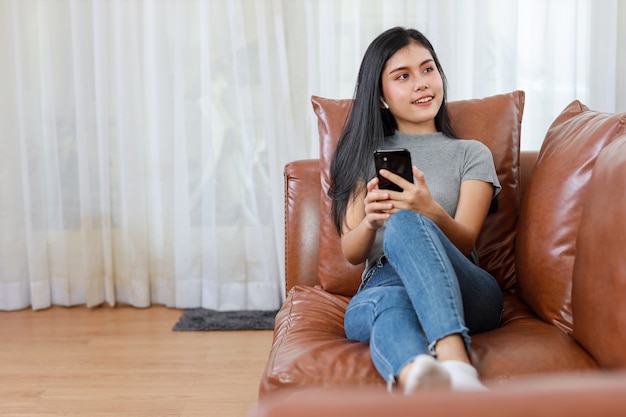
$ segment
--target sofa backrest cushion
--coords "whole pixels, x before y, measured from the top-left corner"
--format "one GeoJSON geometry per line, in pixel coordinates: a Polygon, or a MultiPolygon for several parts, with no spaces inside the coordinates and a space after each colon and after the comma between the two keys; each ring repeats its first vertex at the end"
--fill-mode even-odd
{"type": "Polygon", "coordinates": [[[319,140],[320,148],[320,179],[321,183],[320,200],[320,220],[318,278],[321,285],[326,291],[337,294],[349,296],[354,294],[360,284],[360,278],[365,264],[355,265],[349,263],[342,254],[340,240],[332,219],[332,203],[327,194],[330,185],[329,170],[332,154],[351,110],[352,100],[346,99],[335,100],[312,96],[313,107],[318,119],[319,140]]]}
{"type": "Polygon", "coordinates": [[[555,119],[547,133],[539,153],[535,168],[522,202],[516,246],[516,261],[517,283],[520,295],[540,317],[567,332],[572,331],[571,290],[576,238],[589,181],[598,153],[624,132],[624,114],[608,114],[590,110],[578,101],[574,101],[555,119]]]}
{"type": "MultiPolygon", "coordinates": [[[[622,136],[604,149],[600,154],[595,165],[583,207],[582,216],[576,243],[576,254],[572,287],[572,304],[574,328],[573,334],[575,338],[598,362],[602,367],[615,368],[626,368],[626,283],[626,136],[622,136]]],[[[623,119],[626,125],[626,114],[623,119]]]]}
{"type": "MultiPolygon", "coordinates": [[[[502,189],[498,198],[498,210],[487,218],[477,245],[481,265],[497,279],[502,288],[513,287],[515,279],[514,250],[516,229],[520,203],[519,191],[520,179],[519,172],[520,130],[524,107],[524,91],[515,92],[478,99],[455,101],[448,104],[453,126],[458,135],[463,138],[480,140],[490,148],[502,189]]],[[[339,237],[332,222],[331,213],[331,201],[327,194],[329,183],[329,169],[334,150],[351,109],[352,99],[335,100],[312,96],[312,102],[318,121],[320,148],[320,165],[321,185],[320,208],[319,281],[326,291],[344,295],[353,295],[358,287],[363,265],[355,266],[349,264],[342,255],[339,237]]]]}

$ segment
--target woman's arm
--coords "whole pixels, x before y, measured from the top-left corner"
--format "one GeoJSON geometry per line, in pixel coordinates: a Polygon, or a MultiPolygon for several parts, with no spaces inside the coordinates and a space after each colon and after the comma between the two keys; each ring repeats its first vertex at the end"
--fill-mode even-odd
{"type": "Polygon", "coordinates": [[[390,198],[389,192],[377,189],[378,179],[374,178],[365,185],[362,183],[354,189],[357,190],[355,194],[348,205],[341,238],[341,246],[344,257],[351,263],[356,265],[365,261],[369,255],[370,251],[375,239],[377,229],[383,225],[385,220],[392,214],[385,212],[393,208],[388,199],[390,198]]]}
{"type": "Polygon", "coordinates": [[[454,218],[450,217],[442,208],[440,217],[433,220],[453,243],[465,254],[469,255],[475,246],[477,240],[488,212],[491,200],[493,196],[493,185],[484,181],[476,180],[467,180],[462,182],[460,192],[459,200],[454,218]]]}

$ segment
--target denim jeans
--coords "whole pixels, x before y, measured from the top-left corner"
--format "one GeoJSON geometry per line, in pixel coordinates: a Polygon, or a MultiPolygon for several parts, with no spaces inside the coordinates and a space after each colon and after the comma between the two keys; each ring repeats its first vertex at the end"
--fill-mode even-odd
{"type": "Polygon", "coordinates": [[[432,221],[421,215],[408,211],[402,211],[393,215],[387,222],[384,238],[384,256],[367,272],[357,293],[349,303],[344,320],[347,338],[369,343],[372,360],[377,370],[390,386],[394,383],[401,369],[418,355],[427,353],[434,354],[434,345],[439,339],[452,334],[461,334],[469,351],[470,334],[495,329],[499,324],[503,308],[502,293],[495,279],[488,273],[476,265],[455,246],[432,221]]]}

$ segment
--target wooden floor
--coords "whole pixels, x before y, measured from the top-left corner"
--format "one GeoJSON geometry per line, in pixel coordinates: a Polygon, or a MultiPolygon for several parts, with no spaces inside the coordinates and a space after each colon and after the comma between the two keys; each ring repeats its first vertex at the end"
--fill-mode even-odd
{"type": "Polygon", "coordinates": [[[178,416],[182,417],[205,416],[234,417],[245,416],[257,399],[259,382],[271,345],[272,331],[198,332],[175,332],[171,330],[183,311],[159,306],[143,309],[119,306],[115,308],[57,307],[41,311],[0,312],[0,416],[79,416],[83,417],[116,416],[178,416]]]}

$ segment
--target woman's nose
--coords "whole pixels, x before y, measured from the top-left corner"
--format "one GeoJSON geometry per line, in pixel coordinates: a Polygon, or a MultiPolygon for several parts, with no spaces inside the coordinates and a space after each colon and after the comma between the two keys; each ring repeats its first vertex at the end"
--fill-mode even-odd
{"type": "Polygon", "coordinates": [[[416,80],[414,87],[415,91],[419,91],[424,90],[429,87],[425,80],[421,77],[417,77],[416,80]]]}

